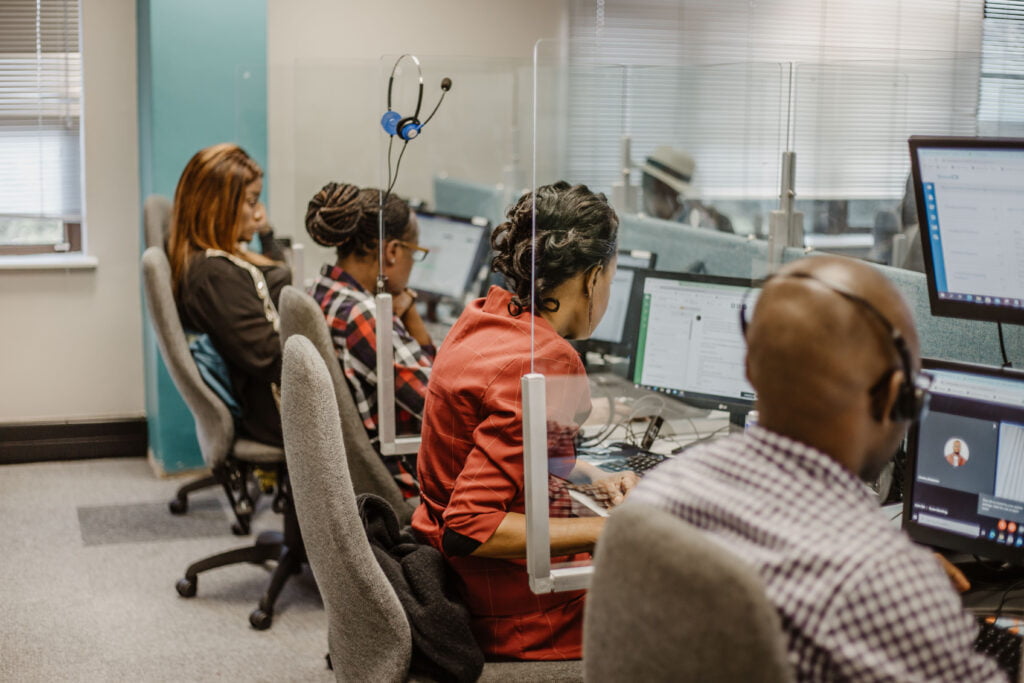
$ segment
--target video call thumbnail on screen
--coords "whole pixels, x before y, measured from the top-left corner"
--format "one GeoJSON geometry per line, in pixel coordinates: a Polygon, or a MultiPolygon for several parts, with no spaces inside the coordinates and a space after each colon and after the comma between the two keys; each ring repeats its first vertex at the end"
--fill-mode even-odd
{"type": "Polygon", "coordinates": [[[915,474],[912,518],[919,524],[973,538],[981,538],[1018,547],[1024,546],[1024,528],[1016,533],[1024,521],[1024,381],[938,372],[929,407],[915,431],[915,474]]]}

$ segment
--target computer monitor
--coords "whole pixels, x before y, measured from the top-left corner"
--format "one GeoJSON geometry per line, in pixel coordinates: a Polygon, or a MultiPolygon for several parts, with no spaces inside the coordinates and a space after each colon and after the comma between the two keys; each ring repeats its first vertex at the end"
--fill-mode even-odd
{"type": "Polygon", "coordinates": [[[1024,139],[933,137],[914,136],[909,139],[914,183],[932,314],[942,316],[1024,324],[1024,271],[1020,267],[1024,241],[1024,139]]]}
{"type": "Polygon", "coordinates": [[[925,359],[922,367],[934,377],[927,407],[918,423],[911,427],[908,440],[908,456],[904,492],[903,527],[914,541],[950,550],[1024,565],[1024,373],[1017,370],[925,359]]]}
{"type": "Polygon", "coordinates": [[[411,272],[409,286],[418,292],[461,301],[476,280],[488,254],[489,225],[486,219],[461,217],[423,211],[416,211],[419,228],[419,244],[431,250],[429,256],[422,262],[415,265],[411,272]]]}
{"type": "Polygon", "coordinates": [[[635,329],[635,349],[630,368],[630,376],[636,386],[669,394],[695,406],[729,411],[734,422],[742,423],[744,414],[753,407],[756,398],[754,390],[747,380],[745,368],[746,344],[740,328],[739,315],[741,305],[746,301],[748,315],[755,306],[761,283],[743,279],[714,277],[694,274],[647,272],[640,274],[640,314],[635,329]]]}
{"type": "Polygon", "coordinates": [[[651,269],[655,266],[657,257],[653,252],[634,250],[619,250],[616,273],[612,281],[608,306],[602,320],[588,339],[574,343],[579,350],[617,356],[625,358],[631,354],[634,338],[626,332],[627,324],[639,307],[631,305],[636,296],[634,287],[637,271],[651,269]]]}

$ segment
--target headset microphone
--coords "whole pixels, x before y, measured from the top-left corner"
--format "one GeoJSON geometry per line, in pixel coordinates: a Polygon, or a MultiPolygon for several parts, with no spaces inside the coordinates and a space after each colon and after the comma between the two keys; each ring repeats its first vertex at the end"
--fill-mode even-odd
{"type": "Polygon", "coordinates": [[[420,127],[424,126],[431,120],[443,101],[445,96],[452,86],[452,82],[450,78],[444,77],[441,82],[440,86],[442,91],[440,98],[430,114],[420,127]]]}

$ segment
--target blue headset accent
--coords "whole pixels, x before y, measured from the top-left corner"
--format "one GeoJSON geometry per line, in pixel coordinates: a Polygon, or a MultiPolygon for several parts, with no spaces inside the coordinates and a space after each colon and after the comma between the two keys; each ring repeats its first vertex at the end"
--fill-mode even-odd
{"type": "Polygon", "coordinates": [[[419,119],[422,103],[424,85],[422,71],[418,58],[414,55],[406,53],[400,56],[396,61],[391,71],[388,82],[387,109],[381,119],[382,128],[388,135],[393,137],[397,135],[400,139],[407,142],[418,136],[423,125],[419,119]],[[392,108],[392,98],[393,84],[398,66],[405,58],[411,59],[416,66],[418,77],[418,92],[416,108],[413,115],[404,117],[392,108]]]}

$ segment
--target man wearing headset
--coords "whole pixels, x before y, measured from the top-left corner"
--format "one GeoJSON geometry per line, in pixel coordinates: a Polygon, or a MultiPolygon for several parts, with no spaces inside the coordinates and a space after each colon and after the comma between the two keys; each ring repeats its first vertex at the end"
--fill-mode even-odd
{"type": "Polygon", "coordinates": [[[767,281],[746,330],[748,378],[758,394],[759,421],[744,433],[693,449],[686,455],[652,470],[631,495],[631,500],[664,508],[700,528],[759,572],[769,598],[779,613],[797,680],[983,681],[1007,679],[994,661],[974,651],[977,623],[965,613],[947,575],[931,553],[915,545],[880,512],[876,498],[862,482],[875,479],[896,450],[924,397],[915,382],[919,365],[918,342],[910,312],[897,291],[878,271],[864,263],[839,257],[819,257],[792,262],[767,281]]]}

